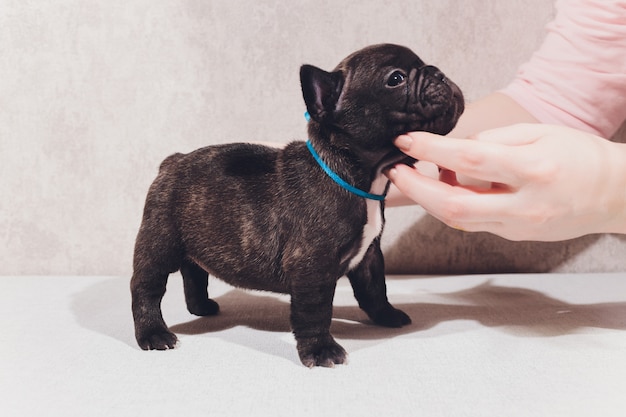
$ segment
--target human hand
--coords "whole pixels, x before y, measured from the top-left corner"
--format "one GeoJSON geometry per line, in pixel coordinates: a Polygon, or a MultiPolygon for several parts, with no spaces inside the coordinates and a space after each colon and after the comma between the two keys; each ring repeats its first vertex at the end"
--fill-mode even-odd
{"type": "Polygon", "coordinates": [[[521,124],[487,131],[475,135],[474,140],[447,138],[423,132],[413,132],[396,138],[396,146],[414,158],[431,162],[442,168],[439,180],[421,174],[416,170],[405,165],[396,165],[387,174],[398,189],[435,217],[452,227],[467,231],[487,231],[511,240],[527,240],[550,241],[564,240],[592,233],[613,232],[626,233],[626,145],[614,143],[591,134],[559,126],[535,124],[521,124]],[[463,185],[457,178],[457,174],[484,181],[487,186],[463,185]]]}

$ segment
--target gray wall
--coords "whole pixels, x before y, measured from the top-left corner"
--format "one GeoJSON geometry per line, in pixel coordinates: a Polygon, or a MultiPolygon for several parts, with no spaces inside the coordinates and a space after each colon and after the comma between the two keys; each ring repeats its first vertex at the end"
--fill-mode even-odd
{"type": "MultiPolygon", "coordinates": [[[[0,259],[0,274],[130,274],[132,250],[146,192],[161,160],[170,153],[188,151],[209,144],[245,140],[286,141],[306,138],[298,73],[299,66],[307,62],[331,70],[346,54],[371,43],[392,42],[410,46],[425,60],[440,67],[462,87],[469,102],[505,85],[518,67],[542,41],[544,25],[554,13],[551,0],[394,1],[266,0],[52,0],[46,1],[0,0],[0,259]]],[[[416,247],[424,243],[419,225],[429,228],[429,239],[435,239],[440,230],[415,208],[388,210],[388,235],[384,241],[391,271],[418,272],[429,252],[416,247]]],[[[460,257],[458,248],[432,256],[432,262],[449,263],[451,254],[460,257]]]]}

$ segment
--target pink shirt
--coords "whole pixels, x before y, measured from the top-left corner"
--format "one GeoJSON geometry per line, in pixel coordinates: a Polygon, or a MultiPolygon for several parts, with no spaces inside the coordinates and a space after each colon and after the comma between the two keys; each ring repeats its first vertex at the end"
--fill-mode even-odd
{"type": "Polygon", "coordinates": [[[547,27],[548,32],[542,45],[527,63],[521,66],[514,81],[502,91],[511,97],[541,122],[569,126],[608,138],[612,136],[626,118],[626,0],[558,0],[556,4],[557,12],[556,18],[547,27]]]}

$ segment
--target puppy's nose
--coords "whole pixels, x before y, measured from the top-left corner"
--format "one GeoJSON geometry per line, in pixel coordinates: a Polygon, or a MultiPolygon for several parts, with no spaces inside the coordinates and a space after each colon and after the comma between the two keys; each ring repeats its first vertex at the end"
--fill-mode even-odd
{"type": "Polygon", "coordinates": [[[444,74],[437,68],[433,66],[424,66],[421,73],[423,77],[429,77],[440,82],[443,82],[446,78],[444,74]]]}
{"type": "Polygon", "coordinates": [[[447,111],[453,98],[453,93],[450,87],[446,81],[446,77],[438,68],[431,66],[425,66],[419,71],[416,95],[418,99],[425,117],[430,118],[435,117],[447,111]]]}

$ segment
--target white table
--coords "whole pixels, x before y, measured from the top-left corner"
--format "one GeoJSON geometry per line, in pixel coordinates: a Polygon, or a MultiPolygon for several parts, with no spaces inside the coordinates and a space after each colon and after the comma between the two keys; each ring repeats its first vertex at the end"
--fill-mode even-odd
{"type": "Polygon", "coordinates": [[[234,290],[214,279],[209,288],[223,310],[218,317],[199,319],[186,313],[179,276],[172,276],[163,305],[165,321],[180,335],[180,348],[165,352],[141,352],[133,338],[128,277],[0,277],[0,414],[8,416],[286,416],[556,416],[626,416],[626,273],[622,274],[542,275],[490,275],[435,277],[393,276],[388,278],[389,300],[412,316],[413,325],[397,330],[370,326],[353,299],[347,279],[340,280],[337,292],[332,333],[350,354],[350,364],[332,369],[306,369],[299,363],[288,322],[288,297],[234,290]]]}

